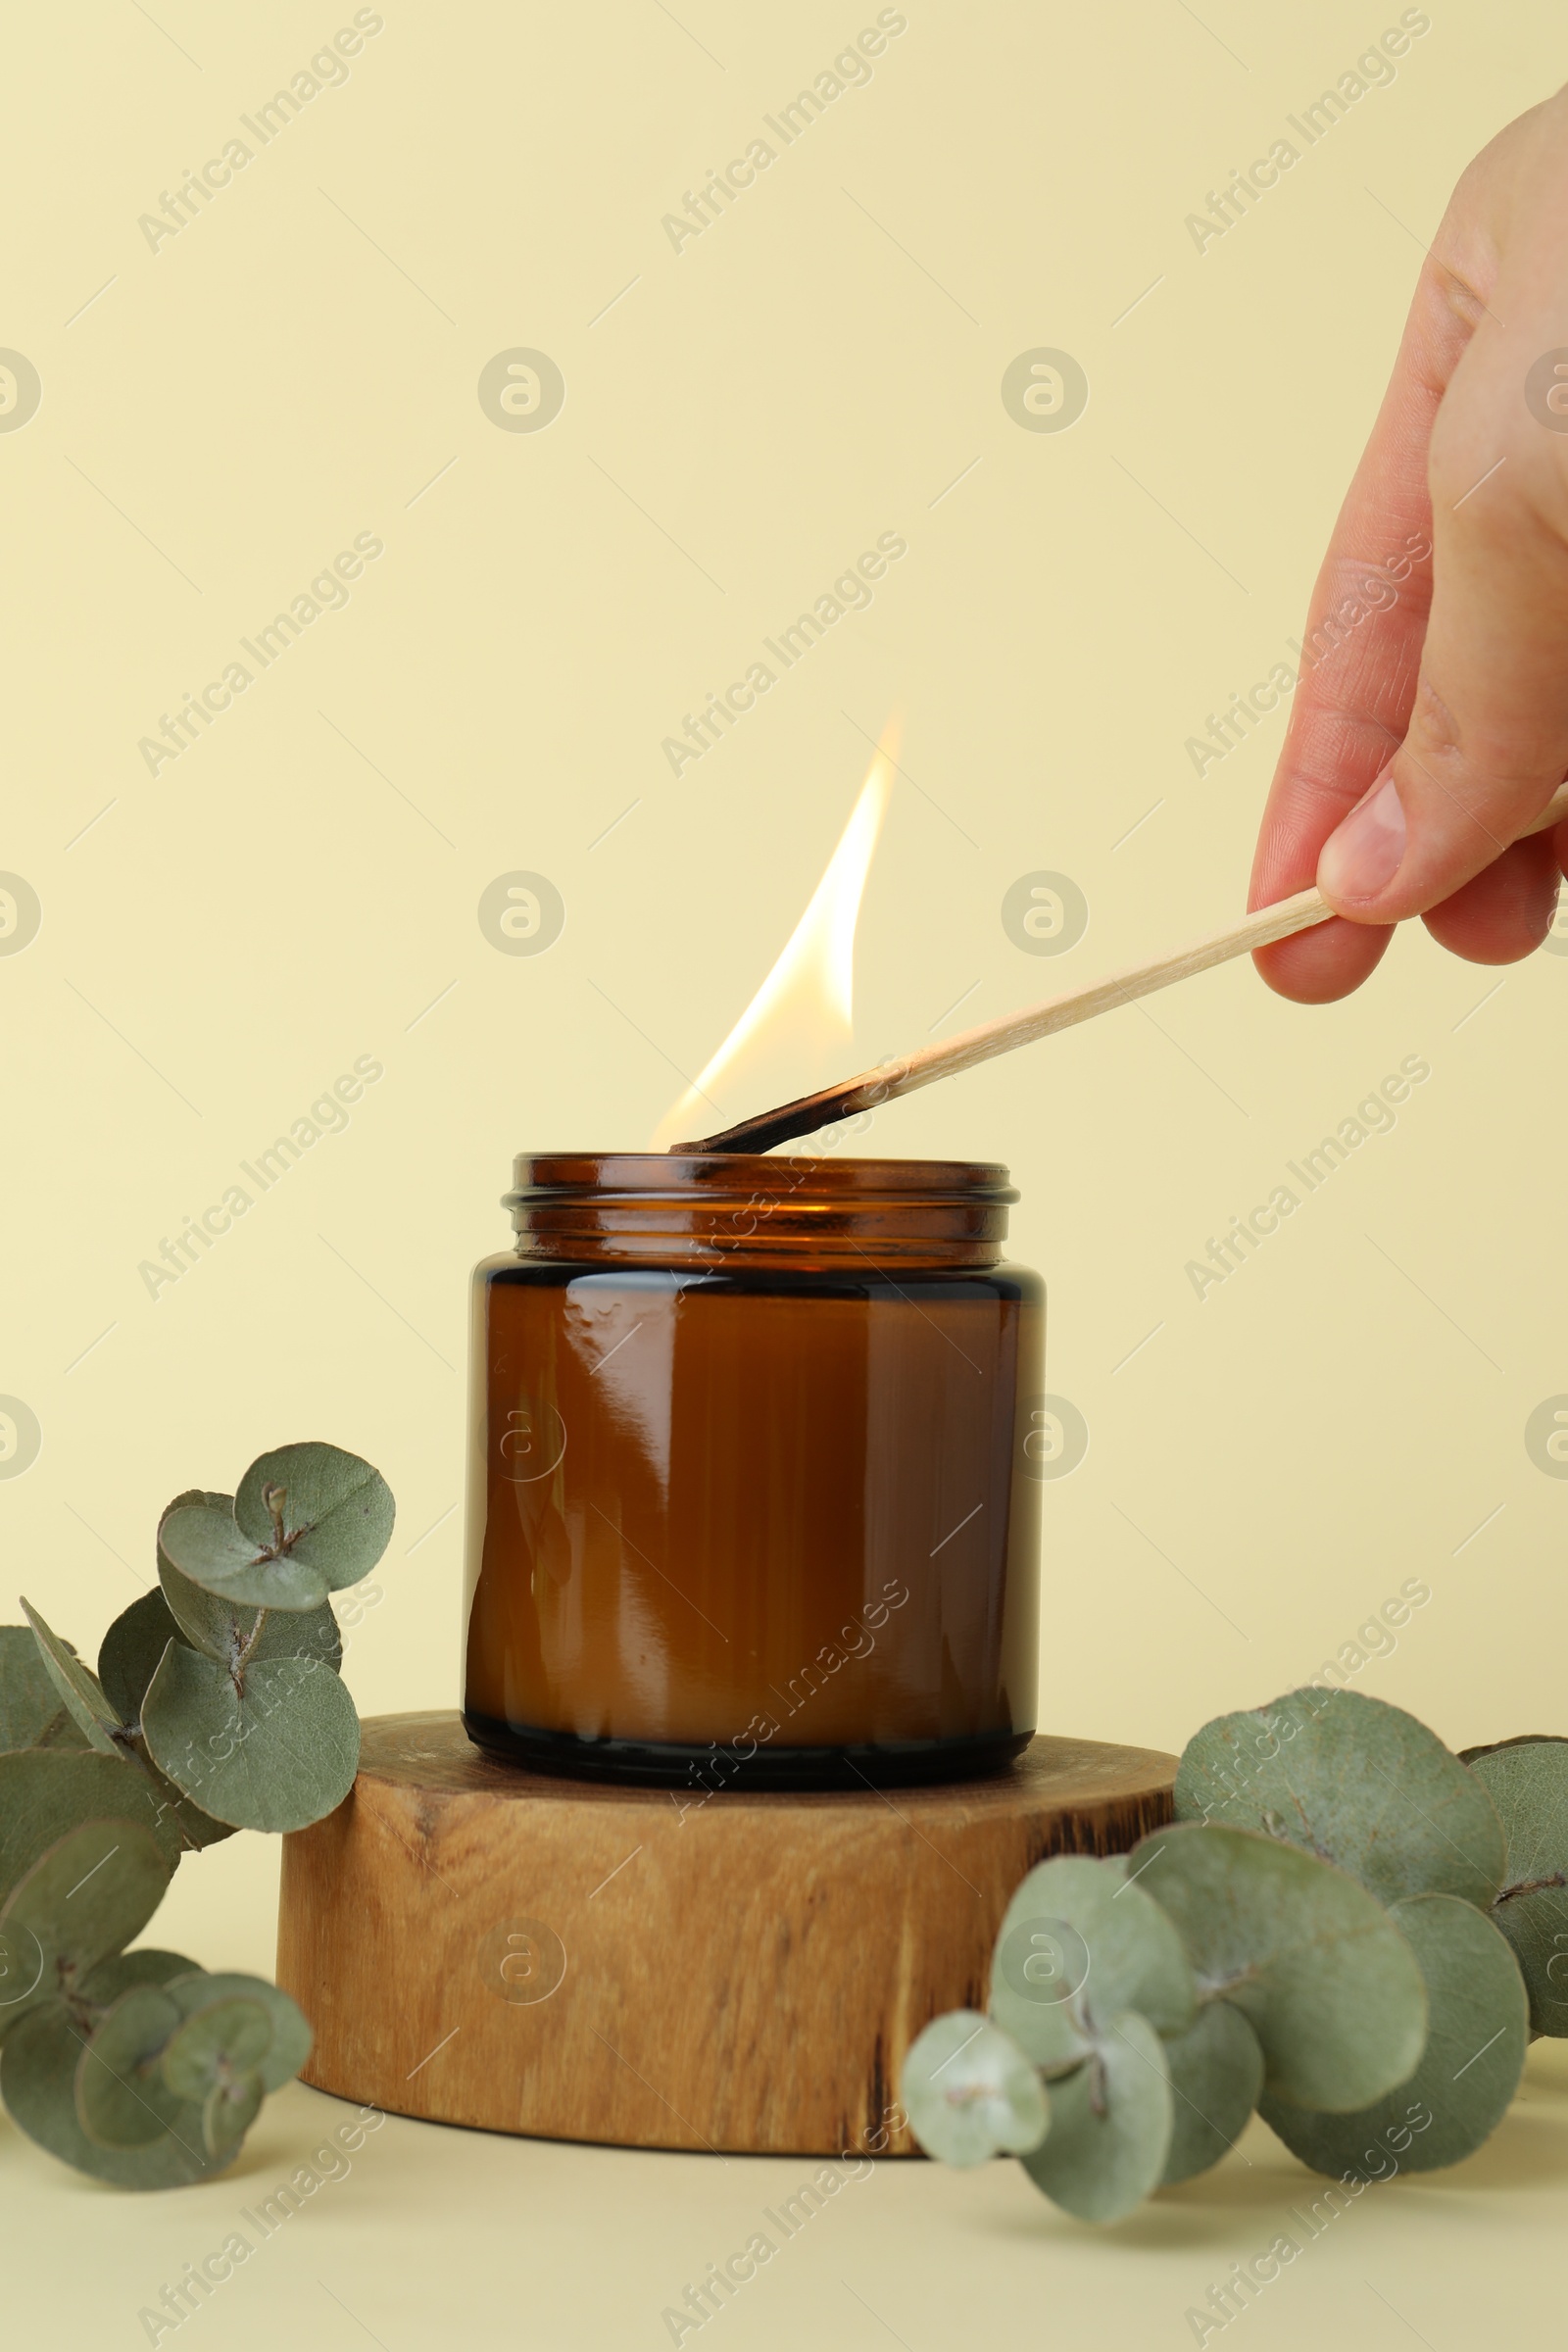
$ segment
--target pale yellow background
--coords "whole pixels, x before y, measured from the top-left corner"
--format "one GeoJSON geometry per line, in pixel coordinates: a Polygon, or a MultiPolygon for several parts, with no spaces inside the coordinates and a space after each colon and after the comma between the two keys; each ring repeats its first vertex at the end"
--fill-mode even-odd
{"type": "MultiPolygon", "coordinates": [[[[396,1489],[399,1528],[348,1665],[363,1712],[455,1699],[466,1273],[507,1237],[497,1200],[518,1147],[639,1145],[740,1010],[807,903],[890,710],[904,714],[904,765],[859,926],[856,1042],[803,1076],[818,1081],[1214,925],[1237,910],[1281,719],[1198,781],[1183,741],[1284,654],[1392,357],[1416,267],[1463,161],[1562,72],[1555,11],[1434,0],[1431,31],[1241,225],[1200,257],[1182,221],[1398,17],[1373,0],[975,6],[909,0],[907,32],[719,221],[676,256],[660,220],[874,18],[855,3],[388,6],[355,66],[156,256],[136,225],[352,13],[94,0],[6,25],[4,342],[40,369],[43,406],[0,450],[7,534],[4,867],[40,894],[43,930],[0,970],[7,1149],[1,1386],[39,1415],[42,1455],[0,1493],[7,1577],[85,1645],[149,1578],[156,1512],[182,1486],[227,1486],[262,1446],[318,1434],[368,1453],[396,1489]],[[660,742],[886,529],[909,544],[876,594],[678,782],[660,742]],[[362,530],[386,543],[352,594],[155,781],[136,743],[362,530]],[[333,1136],[155,1303],[136,1268],[362,1054],[386,1072],[333,1136]],[[565,409],[542,434],[498,431],[475,397],[480,368],[510,346],[541,347],[565,373],[565,409]],[[1003,892],[1037,867],[1075,877],[1093,919],[1070,956],[1028,958],[1002,932],[1003,892]],[[564,935],[536,959],[497,954],[475,919],[485,885],[515,868],[545,872],[566,901],[564,935]],[[1069,433],[1022,432],[998,396],[1006,363],[1039,344],[1077,356],[1093,397],[1069,433]]],[[[1563,1725],[1562,1486],[1526,1457],[1526,1416],[1566,1389],[1560,1064],[1568,961],[1546,955],[1498,978],[1445,957],[1415,927],[1348,1004],[1294,1010],[1236,966],[885,1112],[877,1150],[1005,1159],[1022,1189],[1014,1250],[1051,1284],[1050,1383],[1088,1416],[1088,1459],[1046,1491],[1045,1725],[1175,1746],[1207,1715],[1305,1680],[1410,1575],[1433,1598],[1358,1686],[1415,1708],[1456,1742],[1563,1725]],[[1431,1081],[1236,1278],[1199,1303],[1183,1264],[1412,1053],[1431,1081]]],[[[393,2123],[184,2332],[204,2345],[653,2347],[663,2307],[808,2168],[553,2147],[393,2123]]],[[[1042,2204],[1017,2171],[885,2167],[823,2214],[716,2325],[735,2347],[1190,2342],[1184,2308],[1275,2233],[1306,2178],[1258,2126],[1244,2157],[1101,2239],[1042,2204]]],[[[1530,2320],[1568,2177],[1568,2076],[1549,2047],[1494,2146],[1453,2176],[1374,2192],[1248,2314],[1250,2343],[1458,2346],[1530,2320]]],[[[301,2159],[340,2110],[299,2088],[270,2104],[235,2177],[178,2196],[122,2200],[69,2176],[3,2128],[8,2341],[142,2342],[135,2312],[301,2159]]],[[[184,1867],[158,1930],[212,1964],[270,1965],[276,1847],[246,1836],[184,1867]]]]}

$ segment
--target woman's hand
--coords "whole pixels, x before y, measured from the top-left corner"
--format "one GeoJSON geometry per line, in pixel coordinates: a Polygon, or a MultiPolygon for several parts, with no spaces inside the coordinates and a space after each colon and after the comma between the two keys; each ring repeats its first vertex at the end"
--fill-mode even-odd
{"type": "Polygon", "coordinates": [[[1549,927],[1568,842],[1568,823],[1528,841],[1516,838],[1568,773],[1568,90],[1511,123],[1469,167],[1456,188],[1421,274],[1391,381],[1317,580],[1304,641],[1316,663],[1301,676],[1258,838],[1249,905],[1256,908],[1317,882],[1343,917],[1258,952],[1254,961],[1271,988],[1300,1002],[1327,1002],[1351,992],[1377,964],[1396,922],[1418,911],[1441,944],[1476,963],[1507,963],[1532,952],[1549,927]]]}

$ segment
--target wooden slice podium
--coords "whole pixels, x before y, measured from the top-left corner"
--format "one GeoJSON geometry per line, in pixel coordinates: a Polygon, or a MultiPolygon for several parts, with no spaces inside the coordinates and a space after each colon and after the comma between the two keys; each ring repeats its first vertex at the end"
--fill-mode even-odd
{"type": "Polygon", "coordinates": [[[327,2091],[412,2117],[549,2137],[674,2149],[773,2153],[918,2152],[893,2117],[904,2054],[931,2015],[984,2002],[994,1938],[1010,1894],[1031,1865],[1051,1853],[1121,1851],[1169,1818],[1176,1758],[1154,1751],[1039,1736],[1014,1768],[994,1778],[932,1788],[813,1793],[689,1793],[534,1775],[490,1760],[470,1744],[455,1712],[423,1712],[367,1720],[356,1788],[332,1816],[284,1839],[277,1979],[311,2017],[317,2043],[302,2079],[327,2091]]]}

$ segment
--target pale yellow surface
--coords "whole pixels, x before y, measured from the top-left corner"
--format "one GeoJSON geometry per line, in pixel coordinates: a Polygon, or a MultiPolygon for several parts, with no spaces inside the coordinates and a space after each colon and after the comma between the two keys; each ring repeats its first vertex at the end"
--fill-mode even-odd
{"type": "MultiPolygon", "coordinates": [[[[93,0],[7,24],[5,343],[39,368],[43,406],[1,449],[8,596],[1,862],[39,893],[43,930],[0,969],[7,1173],[0,1386],[38,1414],[42,1454],[0,1493],[7,1578],[86,1645],[149,1576],[156,1511],[187,1483],[227,1486],[262,1446],[318,1434],[368,1453],[397,1491],[399,1528],[347,1668],[363,1712],[455,1697],[466,1275],[507,1237],[496,1200],[522,1146],[638,1146],[738,1014],[806,905],[890,710],[903,711],[905,766],[864,901],[854,1050],[787,1074],[814,1083],[1178,941],[1237,910],[1281,718],[1198,780],[1183,744],[1297,636],[1324,537],[1381,391],[1421,252],[1463,161],[1561,74],[1558,14],[1530,0],[1434,0],[1431,30],[1243,222],[1200,256],[1183,220],[1399,16],[1374,0],[906,7],[907,31],[715,224],[675,254],[660,220],[876,16],[856,4],[384,7],[384,30],[192,223],[152,253],[137,223],[352,15],[293,0],[261,11],[93,0]],[[876,592],[677,781],[660,743],[886,530],[908,544],[876,592]],[[150,776],[137,743],[363,531],[386,552],[197,743],[150,776]],[[352,1115],[155,1301],[137,1269],[362,1054],[385,1066],[352,1115]],[[545,873],[566,901],[564,934],[537,958],[497,954],[475,919],[481,891],[515,868],[545,873]],[[1093,912],[1070,956],[1028,957],[1002,931],[1002,894],[1035,868],[1073,876],[1093,912]],[[1092,398],[1070,432],[1023,432],[1001,405],[1004,368],[1037,345],[1076,356],[1092,398]],[[567,401],[544,433],[499,431],[475,397],[484,363],[518,345],[555,358],[567,401]]],[[[1350,1003],[1298,1011],[1235,966],[888,1110],[875,1149],[1006,1159],[1023,1191],[1014,1248],[1052,1286],[1050,1383],[1088,1416],[1088,1459],[1047,1490],[1045,1723],[1174,1747],[1205,1716],[1306,1680],[1411,1575],[1433,1595],[1358,1686],[1415,1708],[1456,1742],[1563,1725],[1562,1485],[1526,1456],[1526,1416],[1564,1390],[1561,1051],[1568,960],[1546,954],[1499,978],[1445,957],[1415,927],[1350,1003]],[[1408,1054],[1432,1077],[1253,1259],[1200,1304],[1183,1267],[1408,1054]]],[[[563,2148],[392,2123],[180,2334],[208,2345],[654,2347],[663,2308],[809,2168],[563,2148]]],[[[1209,2281],[1267,2245],[1308,2179],[1257,2126],[1240,2158],[1105,2237],[1046,2208],[1016,2169],[883,2168],[815,2221],[712,2327],[734,2346],[1177,2345],[1209,2281]]],[[[1237,2324],[1256,2345],[1469,2345],[1554,2320],[1546,2252],[1565,2221],[1568,2077],[1551,2046],[1493,2147],[1452,2176],[1371,2191],[1237,2324]]],[[[144,2201],[83,2185],[3,2128],[6,2344],[132,2345],[140,2307],[308,2154],[338,2108],[300,2088],[271,2103],[233,2180],[144,2201]]],[[[158,1933],[213,1964],[270,1965],[276,1854],[249,1836],[185,1865],[158,1933]]]]}

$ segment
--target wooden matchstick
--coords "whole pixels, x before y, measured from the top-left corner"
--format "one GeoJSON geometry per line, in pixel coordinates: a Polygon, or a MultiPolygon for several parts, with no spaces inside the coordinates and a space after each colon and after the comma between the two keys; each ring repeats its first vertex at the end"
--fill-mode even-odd
{"type": "MultiPolygon", "coordinates": [[[[761,1152],[1079,1023],[1229,959],[1328,920],[1334,910],[1315,887],[1253,913],[1180,950],[980,1026],[751,1118],[707,1139],[671,1147],[678,1153],[761,1152]]],[[[1568,817],[1568,784],[1564,784],[1521,838],[1548,830],[1568,817]]]]}

